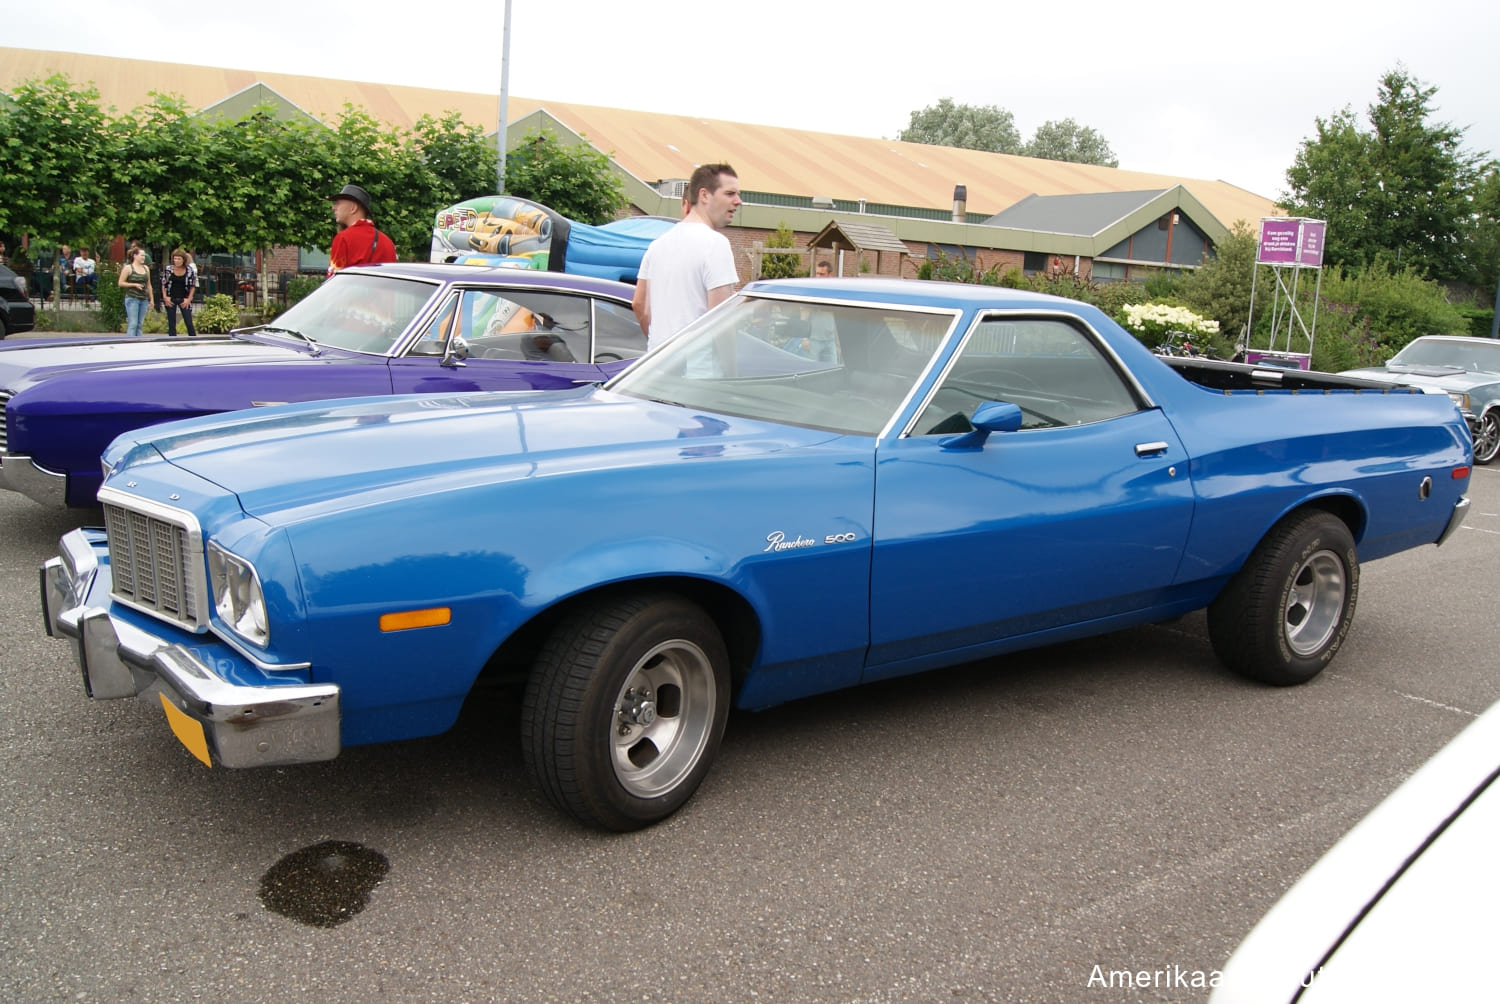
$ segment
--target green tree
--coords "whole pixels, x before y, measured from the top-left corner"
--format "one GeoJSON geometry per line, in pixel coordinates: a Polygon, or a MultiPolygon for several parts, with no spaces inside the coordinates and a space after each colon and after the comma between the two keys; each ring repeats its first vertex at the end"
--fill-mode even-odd
{"type": "Polygon", "coordinates": [[[74,89],[66,77],[55,75],[44,80],[22,82],[8,94],[0,93],[0,232],[37,234],[52,241],[93,244],[116,233],[113,207],[103,195],[105,183],[114,166],[104,111],[100,108],[98,91],[92,87],[74,89]]]}
{"type": "Polygon", "coordinates": [[[1304,140],[1286,176],[1290,191],[1283,204],[1294,215],[1317,217],[1328,221],[1326,259],[1351,266],[1373,262],[1380,252],[1394,253],[1400,265],[1411,265],[1435,279],[1474,280],[1478,271],[1465,252],[1475,226],[1470,201],[1479,179],[1483,157],[1461,150],[1463,130],[1444,123],[1430,123],[1436,87],[1427,87],[1399,67],[1382,76],[1376,101],[1367,110],[1371,131],[1361,131],[1353,112],[1348,107],[1328,120],[1316,119],[1317,138],[1304,140]]]}
{"type": "Polygon", "coordinates": [[[1031,140],[1022,151],[1028,157],[1112,167],[1118,167],[1118,160],[1104,136],[1092,128],[1080,125],[1071,118],[1047,121],[1038,127],[1031,140]]]}
{"type": "Polygon", "coordinates": [[[457,111],[447,111],[439,120],[425,114],[415,123],[409,142],[431,174],[437,188],[432,194],[432,213],[456,202],[495,191],[497,159],[494,144],[486,142],[479,126],[465,124],[457,111]]]}
{"type": "Polygon", "coordinates": [[[218,190],[208,199],[201,223],[209,232],[198,246],[234,250],[264,249],[280,245],[326,246],[333,231],[327,197],[337,188],[327,128],[304,121],[279,121],[268,108],[258,108],[238,120],[214,120],[208,138],[207,162],[217,168],[218,190]]]}
{"type": "Polygon", "coordinates": [[[1475,220],[1474,237],[1467,251],[1475,272],[1475,280],[1489,305],[1493,305],[1495,293],[1500,284],[1500,166],[1493,162],[1485,168],[1480,182],[1476,185],[1473,204],[1475,220]]]}
{"type": "MultiPolygon", "coordinates": [[[[760,278],[782,278],[804,276],[808,275],[798,255],[766,253],[761,256],[760,278]]],[[[765,242],[765,248],[792,248],[796,246],[794,231],[782,221],[772,234],[768,236],[765,242]]]]}
{"type": "Polygon", "coordinates": [[[277,246],[328,247],[334,229],[328,196],[352,180],[370,191],[378,224],[392,236],[402,257],[425,259],[435,210],[464,198],[494,189],[495,151],[476,127],[465,127],[453,111],[436,120],[426,115],[409,131],[392,130],[348,104],[335,124],[329,125],[263,105],[235,119],[191,112],[180,97],[152,93],[150,103],[120,116],[99,109],[97,90],[74,87],[64,76],[20,84],[0,101],[0,233],[34,233],[46,243],[67,242],[97,244],[121,233],[170,247],[243,251],[277,246]]]}
{"type": "Polygon", "coordinates": [[[506,162],[506,193],[542,203],[572,220],[597,225],[613,220],[627,204],[622,184],[610,167],[609,157],[585,143],[563,144],[550,129],[527,133],[517,148],[508,151],[506,162]]]}
{"type": "Polygon", "coordinates": [[[109,180],[111,202],[116,209],[119,232],[168,246],[209,247],[218,241],[203,221],[205,213],[213,204],[220,184],[217,166],[209,160],[210,127],[190,114],[180,98],[153,94],[151,103],[109,123],[108,129],[116,156],[109,180]]]}
{"type": "Polygon", "coordinates": [[[936,104],[911,113],[908,126],[897,134],[897,140],[1010,154],[1022,154],[1023,145],[1011,112],[993,105],[983,106],[956,104],[950,97],[944,97],[936,104]]]}
{"type": "MultiPolygon", "coordinates": [[[[1251,313],[1251,295],[1254,282],[1258,237],[1242,220],[1215,247],[1215,255],[1206,260],[1198,269],[1186,273],[1177,281],[1174,294],[1185,305],[1218,322],[1221,334],[1231,342],[1243,339],[1251,313]]],[[[1274,279],[1268,278],[1256,288],[1255,318],[1259,329],[1268,331],[1274,279]]]]}

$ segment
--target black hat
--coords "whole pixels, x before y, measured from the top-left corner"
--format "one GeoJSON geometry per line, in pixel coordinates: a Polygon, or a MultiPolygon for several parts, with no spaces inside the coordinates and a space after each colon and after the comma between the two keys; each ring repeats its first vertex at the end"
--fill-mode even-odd
{"type": "Polygon", "coordinates": [[[362,207],[366,215],[371,215],[370,198],[364,188],[354,184],[346,184],[338,194],[329,197],[331,202],[346,198],[354,201],[362,207]]]}

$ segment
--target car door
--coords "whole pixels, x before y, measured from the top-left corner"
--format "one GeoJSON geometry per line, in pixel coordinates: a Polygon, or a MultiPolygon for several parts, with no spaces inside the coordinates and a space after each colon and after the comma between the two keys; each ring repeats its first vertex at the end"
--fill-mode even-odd
{"type": "Polygon", "coordinates": [[[903,435],[882,444],[878,451],[871,598],[871,642],[865,679],[879,679],[997,649],[1008,639],[1148,607],[1173,580],[1194,508],[1186,454],[1169,422],[1143,395],[1093,333],[1067,318],[1055,316],[989,317],[976,324],[903,435]],[[992,433],[980,444],[969,420],[984,401],[1011,402],[1022,409],[1021,429],[992,433]]]}
{"type": "Polygon", "coordinates": [[[391,364],[393,393],[420,393],[486,390],[565,389],[607,378],[616,366],[605,368],[593,363],[594,305],[591,296],[507,288],[472,288],[452,291],[425,328],[422,338],[391,364]],[[468,357],[444,359],[455,337],[462,338],[468,357]]]}

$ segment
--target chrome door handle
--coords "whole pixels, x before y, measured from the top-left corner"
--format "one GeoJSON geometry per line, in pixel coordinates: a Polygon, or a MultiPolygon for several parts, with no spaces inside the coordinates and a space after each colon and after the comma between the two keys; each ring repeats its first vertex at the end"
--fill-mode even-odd
{"type": "Polygon", "coordinates": [[[1169,449],[1169,443],[1162,441],[1140,443],[1135,446],[1135,452],[1138,457],[1143,457],[1151,455],[1165,454],[1169,449]]]}

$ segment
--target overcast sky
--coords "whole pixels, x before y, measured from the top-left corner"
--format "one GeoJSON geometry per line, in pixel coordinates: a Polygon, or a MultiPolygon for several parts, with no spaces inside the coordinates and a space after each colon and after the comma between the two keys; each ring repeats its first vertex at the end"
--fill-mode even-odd
{"type": "MultiPolygon", "coordinates": [[[[1309,0],[1288,4],[1123,3],[1088,0],[1017,4],[983,0],[947,0],[941,3],[762,0],[754,4],[621,3],[616,0],[512,0],[509,90],[520,96],[894,139],[912,112],[941,99],[1009,109],[1024,140],[1044,121],[1069,117],[1104,134],[1124,168],[1227,181],[1272,199],[1279,196],[1300,141],[1315,134],[1315,121],[1351,105],[1362,118],[1383,73],[1399,64],[1437,91],[1437,120],[1466,128],[1465,149],[1500,156],[1500,5],[1491,0],[1431,0],[1423,4],[1373,0],[1309,0]]],[[[131,5],[76,0],[59,5],[2,1],[5,45],[499,94],[504,2],[353,3],[264,0],[243,4],[131,5]]]]}

